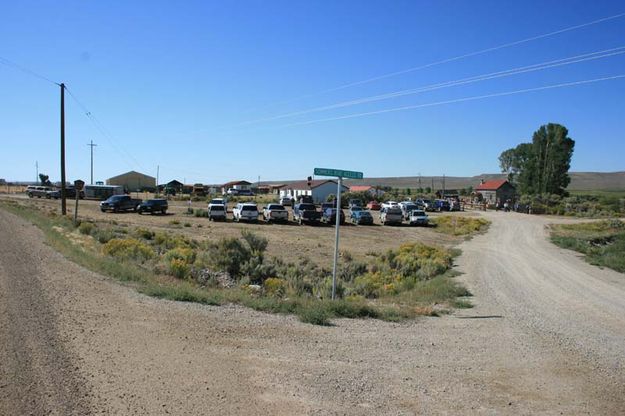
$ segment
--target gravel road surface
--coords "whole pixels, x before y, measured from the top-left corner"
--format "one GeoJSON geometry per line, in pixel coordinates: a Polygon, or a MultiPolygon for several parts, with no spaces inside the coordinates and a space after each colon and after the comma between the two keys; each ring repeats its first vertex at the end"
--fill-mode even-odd
{"type": "Polygon", "coordinates": [[[337,320],[333,327],[317,327],[299,322],[296,318],[260,313],[236,306],[214,307],[158,300],[137,294],[131,289],[73,264],[45,245],[42,233],[37,228],[0,209],[0,414],[234,414],[393,415],[416,414],[625,414],[625,275],[587,265],[574,254],[547,243],[544,226],[551,220],[517,214],[495,213],[484,214],[494,222],[489,232],[463,244],[458,270],[466,273],[460,278],[473,291],[475,307],[440,318],[425,318],[397,324],[370,320],[337,320]]]}

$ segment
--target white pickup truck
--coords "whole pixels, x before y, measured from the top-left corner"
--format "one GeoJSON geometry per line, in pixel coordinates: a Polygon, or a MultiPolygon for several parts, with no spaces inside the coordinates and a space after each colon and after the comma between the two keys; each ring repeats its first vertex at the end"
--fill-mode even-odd
{"type": "Polygon", "coordinates": [[[283,205],[279,204],[270,204],[263,208],[263,219],[267,222],[284,222],[288,221],[288,212],[283,205]]]}
{"type": "Polygon", "coordinates": [[[234,209],[233,208],[233,213],[234,221],[238,222],[241,221],[257,221],[259,214],[258,209],[256,205],[252,203],[238,203],[234,209]]]}

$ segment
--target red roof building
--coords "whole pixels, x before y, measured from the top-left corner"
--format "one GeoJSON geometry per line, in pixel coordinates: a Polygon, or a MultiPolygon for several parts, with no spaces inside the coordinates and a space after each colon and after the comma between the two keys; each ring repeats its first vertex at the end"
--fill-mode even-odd
{"type": "Polygon", "coordinates": [[[484,181],[479,185],[477,186],[475,190],[478,191],[495,191],[501,188],[504,184],[509,183],[507,180],[490,180],[488,181],[484,181]]]}
{"type": "Polygon", "coordinates": [[[509,201],[514,201],[516,197],[516,191],[513,185],[506,180],[491,180],[489,181],[482,181],[482,183],[475,188],[475,192],[481,195],[483,201],[489,204],[500,206],[509,201]]]}

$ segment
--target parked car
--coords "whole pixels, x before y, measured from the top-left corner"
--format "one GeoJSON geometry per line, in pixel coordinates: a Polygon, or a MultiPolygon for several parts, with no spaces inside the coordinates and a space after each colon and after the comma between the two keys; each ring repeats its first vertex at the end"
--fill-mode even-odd
{"type": "Polygon", "coordinates": [[[403,215],[401,209],[398,207],[388,206],[390,207],[383,207],[380,212],[380,220],[382,225],[393,224],[401,224],[403,219],[403,215]]]}
{"type": "Polygon", "coordinates": [[[415,199],[414,203],[418,206],[418,210],[419,209],[425,210],[426,206],[426,205],[423,199],[415,199]]]}
{"type": "Polygon", "coordinates": [[[393,207],[399,208],[399,203],[395,201],[387,201],[382,204],[382,208],[386,208],[393,207]]]}
{"type": "Polygon", "coordinates": [[[429,218],[425,211],[423,210],[417,209],[412,211],[411,211],[408,219],[411,226],[412,225],[420,225],[427,226],[429,223],[429,218]]]}
{"type": "Polygon", "coordinates": [[[354,207],[362,207],[363,205],[362,201],[359,199],[350,199],[348,203],[348,206],[349,208],[354,207]]]}
{"type": "Polygon", "coordinates": [[[311,195],[300,195],[298,199],[297,198],[298,203],[307,203],[314,204],[314,201],[311,195]]]}
{"type": "Polygon", "coordinates": [[[225,204],[213,203],[213,200],[208,206],[207,212],[209,221],[218,221],[223,220],[224,222],[227,218],[227,209],[225,204]]]}
{"type": "Polygon", "coordinates": [[[248,189],[241,189],[240,191],[239,189],[237,195],[240,196],[253,196],[255,195],[254,192],[248,189]]]}
{"type": "MultiPolygon", "coordinates": [[[[48,191],[46,195],[46,198],[51,199],[60,199],[61,197],[61,189],[57,189],[52,191],[48,191]]],[[[66,188],[65,191],[66,198],[75,199],[76,195],[76,191],[75,187],[71,186],[66,188]]],[[[79,199],[83,199],[84,197],[84,191],[81,190],[79,193],[79,199]]]]}
{"type": "Polygon", "coordinates": [[[305,222],[308,223],[315,223],[319,221],[321,214],[316,208],[314,204],[310,203],[299,203],[294,206],[293,211],[293,220],[299,223],[300,225],[305,222]]]}
{"type": "Polygon", "coordinates": [[[289,197],[281,197],[279,200],[279,204],[283,206],[292,206],[293,204],[293,202],[291,198],[289,197]]]}
{"type": "Polygon", "coordinates": [[[321,221],[328,224],[336,224],[336,220],[337,210],[339,213],[339,221],[342,226],[345,222],[345,215],[342,209],[338,210],[333,207],[328,207],[322,212],[321,221]]]}
{"type": "Polygon", "coordinates": [[[209,205],[209,206],[214,204],[215,205],[225,205],[227,204],[227,200],[224,198],[214,198],[210,200],[209,205]]]}
{"type": "Polygon", "coordinates": [[[236,222],[243,221],[257,221],[259,214],[258,209],[256,205],[252,203],[238,203],[236,207],[233,210],[233,217],[236,222]]]}
{"type": "Polygon", "coordinates": [[[267,222],[275,221],[284,222],[288,222],[288,212],[283,205],[277,204],[268,204],[263,210],[263,219],[267,222]]]}
{"type": "Polygon", "coordinates": [[[143,201],[140,199],[133,199],[128,195],[114,195],[105,200],[100,203],[100,210],[103,212],[110,211],[114,212],[127,211],[131,210],[133,211],[137,211],[138,207],[143,201]]]}
{"type": "Polygon", "coordinates": [[[357,210],[351,212],[351,221],[353,224],[362,225],[369,225],[373,224],[373,217],[369,211],[363,210],[357,210]]]}
{"type": "Polygon", "coordinates": [[[375,201],[371,201],[365,206],[370,210],[375,210],[377,211],[381,209],[381,205],[379,202],[375,201]]]}
{"type": "Polygon", "coordinates": [[[166,214],[168,207],[168,203],[166,199],[150,199],[139,204],[136,211],[140,214],[147,212],[152,213],[150,214],[160,213],[164,215],[166,214]]]}
{"type": "Polygon", "coordinates": [[[321,204],[320,208],[320,212],[323,214],[324,211],[329,208],[333,208],[337,206],[336,205],[334,202],[325,202],[321,204]]]}
{"type": "Polygon", "coordinates": [[[28,186],[26,190],[26,192],[29,198],[37,197],[40,198],[44,197],[48,197],[47,193],[53,191],[53,188],[45,186],[28,186]]]}
{"type": "Polygon", "coordinates": [[[434,201],[434,208],[435,210],[440,212],[445,211],[449,211],[450,209],[450,203],[446,200],[438,199],[434,201]]]}
{"type": "Polygon", "coordinates": [[[418,205],[412,202],[407,202],[400,204],[400,205],[402,212],[404,220],[408,220],[410,215],[412,211],[419,209],[418,205]]]}
{"type": "Polygon", "coordinates": [[[422,201],[423,205],[423,209],[427,211],[434,211],[435,209],[435,205],[432,200],[425,199],[423,200],[422,201]]]}
{"type": "Polygon", "coordinates": [[[351,216],[354,212],[363,211],[364,209],[362,207],[358,206],[351,206],[348,211],[348,215],[349,214],[351,218],[351,216]]]}

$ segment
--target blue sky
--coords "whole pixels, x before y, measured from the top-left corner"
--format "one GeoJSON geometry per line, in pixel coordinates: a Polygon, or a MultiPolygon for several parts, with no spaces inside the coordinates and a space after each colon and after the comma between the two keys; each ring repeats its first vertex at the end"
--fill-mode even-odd
{"type": "MultiPolygon", "coordinates": [[[[624,171],[625,135],[625,78],[561,88],[330,121],[308,122],[348,115],[625,74],[625,54],[538,71],[325,111],[280,118],[273,117],[347,101],[625,46],[625,17],[428,68],[341,89],[337,87],[566,28],[625,12],[625,4],[618,1],[471,1],[257,1],[225,2],[208,1],[4,2],[0,6],[0,56],[57,82],[62,82],[92,114],[98,126],[69,95],[66,104],[68,179],[89,178],[89,139],[99,144],[95,151],[95,180],[100,180],[133,169],[155,176],[159,164],[161,183],[173,179],[217,184],[233,179],[263,180],[304,179],[318,166],[359,170],[369,177],[427,175],[465,176],[498,171],[497,156],[504,150],[528,139],[541,124],[553,121],[567,126],[576,143],[572,171],[624,171]]],[[[0,65],[3,82],[0,177],[12,180],[33,180],[36,160],[40,171],[59,179],[59,87],[5,65],[0,65]]]]}

